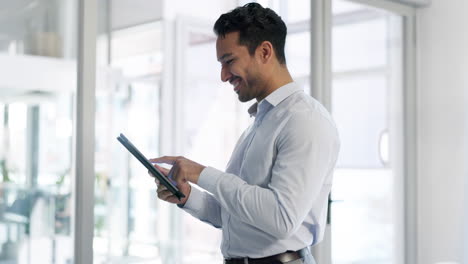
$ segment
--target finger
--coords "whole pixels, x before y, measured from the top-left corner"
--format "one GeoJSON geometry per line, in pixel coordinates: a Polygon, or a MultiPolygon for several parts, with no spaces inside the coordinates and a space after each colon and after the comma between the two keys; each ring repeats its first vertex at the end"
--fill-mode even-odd
{"type": "Polygon", "coordinates": [[[170,203],[174,203],[175,204],[180,203],[180,200],[174,195],[170,196],[172,197],[168,197],[166,201],[170,203]]]}
{"type": "Polygon", "coordinates": [[[160,184],[159,180],[156,178],[155,177],[155,182],[158,187],[160,184]]]}
{"type": "Polygon", "coordinates": [[[162,192],[158,192],[158,198],[165,201],[167,201],[174,195],[171,192],[167,191],[160,191],[162,192]]]}
{"type": "Polygon", "coordinates": [[[181,169],[179,166],[174,165],[175,168],[172,177],[172,179],[179,184],[182,183],[186,182],[186,179],[185,179],[181,169]]]}
{"type": "Polygon", "coordinates": [[[165,188],[160,188],[158,187],[157,195],[159,199],[170,202],[174,202],[175,201],[179,199],[171,192],[164,187],[165,188]]]}
{"type": "Polygon", "coordinates": [[[157,190],[158,193],[164,191],[168,190],[167,189],[167,187],[161,184],[159,184],[157,190]]]}
{"type": "Polygon", "coordinates": [[[155,174],[154,176],[152,172],[148,171],[148,175],[154,178],[156,178],[156,177],[155,174]]]}
{"type": "Polygon", "coordinates": [[[169,169],[162,167],[156,164],[153,164],[154,168],[155,167],[160,171],[166,176],[168,175],[169,171],[169,169]]]}
{"type": "Polygon", "coordinates": [[[174,165],[170,170],[167,175],[168,178],[173,179],[174,179],[174,176],[176,172],[175,171],[177,170],[177,166],[174,165]]]}
{"type": "Polygon", "coordinates": [[[158,185],[157,190],[158,195],[161,193],[167,192],[169,190],[163,185],[158,185]]]}
{"type": "Polygon", "coordinates": [[[149,160],[150,162],[155,163],[161,163],[172,164],[180,157],[172,156],[162,156],[164,157],[154,158],[149,160]]]}

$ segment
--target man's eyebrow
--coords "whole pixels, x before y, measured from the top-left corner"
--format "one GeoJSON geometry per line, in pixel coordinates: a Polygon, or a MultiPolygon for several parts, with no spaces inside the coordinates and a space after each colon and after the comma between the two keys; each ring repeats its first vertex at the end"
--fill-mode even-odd
{"type": "Polygon", "coordinates": [[[228,57],[234,55],[231,53],[225,53],[227,54],[223,54],[218,60],[220,62],[221,62],[228,57]]]}

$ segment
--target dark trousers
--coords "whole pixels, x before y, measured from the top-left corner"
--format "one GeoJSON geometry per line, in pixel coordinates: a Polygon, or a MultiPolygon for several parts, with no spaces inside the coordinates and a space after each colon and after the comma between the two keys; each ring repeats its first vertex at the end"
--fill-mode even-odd
{"type": "MultiPolygon", "coordinates": [[[[225,259],[224,264],[317,264],[309,249],[306,249],[306,254],[302,253],[300,254],[304,257],[297,259],[285,262],[278,260],[282,258],[280,258],[275,260],[271,260],[269,256],[265,259],[234,259],[226,260],[225,259]]],[[[304,252],[304,249],[300,251],[304,252]]],[[[278,254],[281,255],[283,254],[278,254]]],[[[274,255],[277,256],[279,255],[274,255]]]]}

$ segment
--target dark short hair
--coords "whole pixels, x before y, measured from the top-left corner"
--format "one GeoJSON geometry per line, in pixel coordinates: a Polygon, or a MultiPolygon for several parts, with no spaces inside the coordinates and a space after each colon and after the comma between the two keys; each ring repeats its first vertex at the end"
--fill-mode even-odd
{"type": "Polygon", "coordinates": [[[281,17],[276,14],[272,9],[262,7],[259,3],[249,3],[241,7],[238,7],[227,13],[221,15],[215,23],[214,26],[214,31],[217,36],[225,37],[226,34],[239,31],[239,44],[247,46],[250,56],[254,54],[256,49],[263,41],[267,41],[271,42],[277,56],[279,63],[284,64],[286,63],[285,53],[284,51],[287,28],[281,17]]]}

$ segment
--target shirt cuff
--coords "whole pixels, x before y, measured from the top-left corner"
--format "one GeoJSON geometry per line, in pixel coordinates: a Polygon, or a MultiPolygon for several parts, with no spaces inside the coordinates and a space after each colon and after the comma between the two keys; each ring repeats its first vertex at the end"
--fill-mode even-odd
{"type": "Polygon", "coordinates": [[[202,199],[202,194],[200,190],[193,186],[191,186],[191,189],[189,197],[186,201],[185,204],[177,204],[178,207],[182,209],[193,210],[197,210],[196,205],[202,203],[200,202],[202,199]]]}
{"type": "Polygon", "coordinates": [[[207,191],[211,193],[215,193],[216,187],[219,179],[223,172],[214,168],[210,167],[206,167],[201,173],[198,180],[198,186],[199,186],[207,191]]]}

